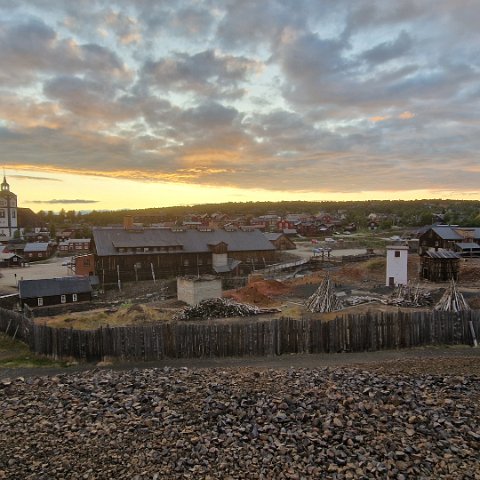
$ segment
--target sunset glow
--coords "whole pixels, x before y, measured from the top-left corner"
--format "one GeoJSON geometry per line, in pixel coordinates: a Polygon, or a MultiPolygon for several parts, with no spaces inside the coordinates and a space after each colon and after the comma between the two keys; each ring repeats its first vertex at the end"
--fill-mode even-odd
{"type": "Polygon", "coordinates": [[[478,76],[480,66],[478,57],[480,6],[470,1],[380,2],[370,0],[327,2],[304,0],[297,2],[138,1],[46,2],[45,1],[0,2],[0,63],[9,67],[0,71],[0,156],[11,186],[21,205],[35,210],[140,208],[232,201],[406,199],[429,198],[480,199],[478,76]]]}

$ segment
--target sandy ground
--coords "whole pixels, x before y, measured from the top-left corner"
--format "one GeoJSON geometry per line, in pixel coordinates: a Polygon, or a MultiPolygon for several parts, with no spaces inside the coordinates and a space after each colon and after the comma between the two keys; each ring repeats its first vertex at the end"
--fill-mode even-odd
{"type": "Polygon", "coordinates": [[[38,279],[60,277],[72,275],[72,271],[67,267],[62,265],[63,261],[68,260],[68,257],[52,257],[44,262],[32,263],[27,267],[3,268],[0,271],[1,276],[0,281],[0,291],[2,294],[17,293],[17,284],[19,280],[38,279]]]}
{"type": "Polygon", "coordinates": [[[332,249],[330,253],[330,257],[337,257],[355,255],[359,255],[366,254],[366,248],[347,249],[339,248],[335,244],[329,245],[325,245],[324,243],[312,244],[311,241],[304,241],[300,242],[296,242],[297,249],[288,251],[292,254],[296,255],[302,258],[309,258],[314,256],[314,249],[319,248],[326,246],[332,249]]]}

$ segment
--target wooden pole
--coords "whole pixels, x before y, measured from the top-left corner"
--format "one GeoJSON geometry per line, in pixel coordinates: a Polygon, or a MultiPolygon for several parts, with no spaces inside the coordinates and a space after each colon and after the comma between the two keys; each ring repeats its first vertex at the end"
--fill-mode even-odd
{"type": "Polygon", "coordinates": [[[121,287],[120,272],[120,268],[118,263],[117,266],[117,277],[118,287],[119,291],[121,291],[121,287]]]}
{"type": "Polygon", "coordinates": [[[154,284],[156,283],[155,273],[154,271],[153,262],[150,263],[151,267],[151,271],[154,284]]]}

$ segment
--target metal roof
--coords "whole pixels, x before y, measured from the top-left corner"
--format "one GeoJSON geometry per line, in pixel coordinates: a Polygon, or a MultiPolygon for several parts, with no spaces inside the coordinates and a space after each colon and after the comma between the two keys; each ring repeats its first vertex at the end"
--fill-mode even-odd
{"type": "Polygon", "coordinates": [[[44,252],[48,250],[49,244],[48,242],[36,242],[32,243],[27,243],[24,248],[24,252],[44,252]]]}
{"type": "Polygon", "coordinates": [[[472,242],[460,242],[455,244],[455,247],[463,250],[467,250],[480,249],[480,245],[478,243],[472,242]]]}
{"type": "Polygon", "coordinates": [[[31,280],[19,280],[19,294],[21,299],[44,297],[77,293],[92,292],[89,277],[60,277],[56,278],[31,280]]]}
{"type": "Polygon", "coordinates": [[[427,256],[431,258],[442,259],[461,259],[460,255],[452,251],[443,249],[442,249],[435,250],[429,250],[424,254],[427,256]]]}
{"type": "MultiPolygon", "coordinates": [[[[208,245],[215,245],[224,241],[228,246],[228,252],[257,251],[271,251],[276,249],[261,231],[256,230],[250,231],[236,231],[214,230],[210,231],[186,230],[181,231],[164,229],[152,228],[130,231],[123,228],[99,228],[93,228],[93,234],[97,255],[101,256],[120,255],[125,255],[115,248],[146,248],[168,246],[182,247],[182,252],[191,253],[206,253],[211,251],[208,245]]],[[[153,252],[138,252],[148,254],[153,252]]]]}
{"type": "Polygon", "coordinates": [[[462,240],[464,237],[458,234],[452,227],[448,226],[436,226],[432,227],[432,229],[439,237],[445,240],[462,240]]]}

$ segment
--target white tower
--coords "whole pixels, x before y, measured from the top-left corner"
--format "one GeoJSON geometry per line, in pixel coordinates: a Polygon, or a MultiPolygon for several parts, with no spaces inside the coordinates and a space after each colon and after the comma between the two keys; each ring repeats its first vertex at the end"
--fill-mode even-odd
{"type": "Polygon", "coordinates": [[[386,277],[386,285],[389,286],[406,285],[408,282],[408,246],[401,246],[387,246],[387,254],[386,277]]]}
{"type": "Polygon", "coordinates": [[[17,216],[17,196],[11,192],[8,184],[5,175],[0,187],[0,239],[8,240],[14,238],[15,233],[18,229],[17,216]]]}

